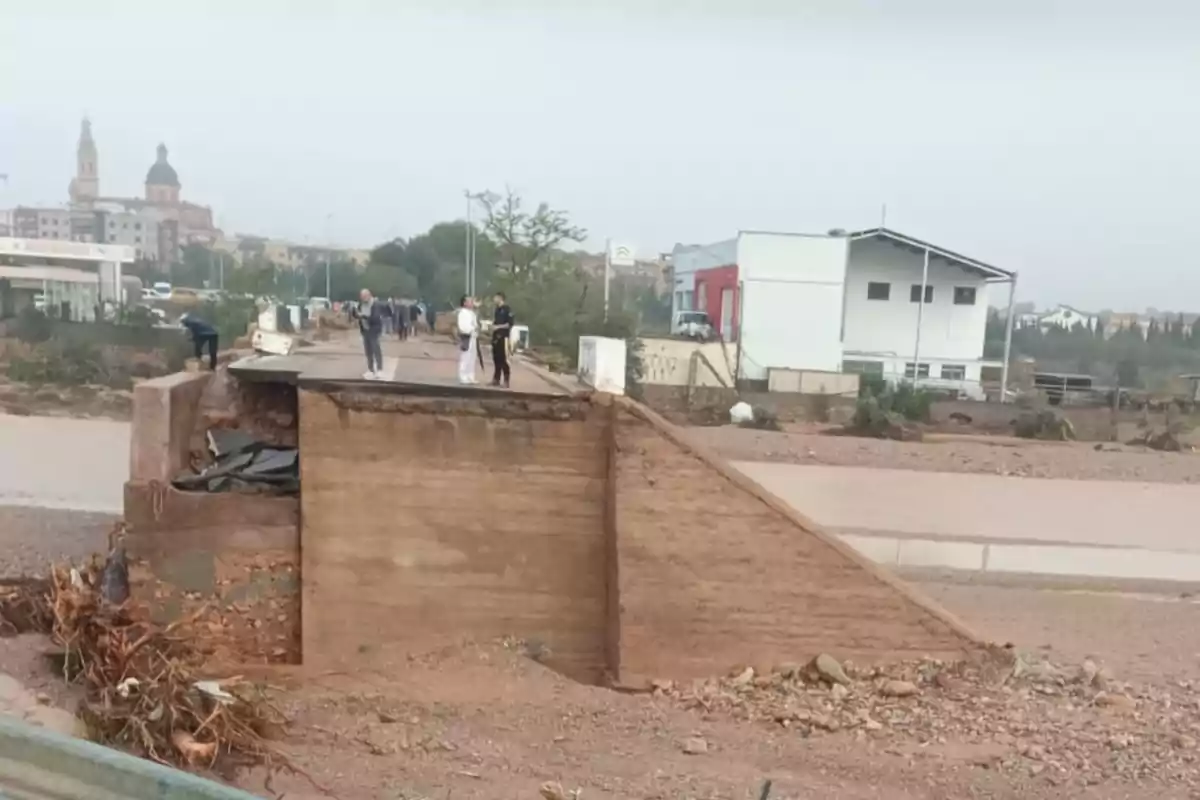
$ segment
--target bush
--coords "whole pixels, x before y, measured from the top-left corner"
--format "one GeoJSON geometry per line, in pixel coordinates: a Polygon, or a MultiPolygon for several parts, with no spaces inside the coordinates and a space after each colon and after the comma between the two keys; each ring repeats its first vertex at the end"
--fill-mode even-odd
{"type": "Polygon", "coordinates": [[[23,342],[36,344],[47,341],[52,337],[54,329],[52,320],[45,314],[32,306],[29,306],[21,310],[17,316],[13,331],[16,337],[23,342]]]}
{"type": "Polygon", "coordinates": [[[105,360],[102,350],[97,346],[84,342],[54,342],[38,347],[27,356],[12,358],[9,362],[7,374],[10,379],[34,385],[55,385],[72,386],[96,384],[118,389],[132,388],[132,375],[127,371],[114,368],[105,360]]]}
{"type": "Polygon", "coordinates": [[[860,382],[860,394],[859,407],[863,407],[863,400],[874,399],[883,413],[895,413],[910,421],[929,422],[931,407],[936,394],[925,389],[918,388],[906,381],[893,386],[878,376],[871,377],[860,382]]]}
{"type": "Polygon", "coordinates": [[[885,408],[879,397],[863,397],[858,400],[853,417],[845,427],[845,431],[854,435],[905,441],[920,441],[922,437],[921,431],[899,413],[885,408]]]}

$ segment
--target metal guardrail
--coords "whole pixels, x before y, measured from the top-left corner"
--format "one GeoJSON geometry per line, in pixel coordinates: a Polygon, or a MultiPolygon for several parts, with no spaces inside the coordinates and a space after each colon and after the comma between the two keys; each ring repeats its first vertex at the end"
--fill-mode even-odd
{"type": "Polygon", "coordinates": [[[111,749],[26,724],[10,718],[0,717],[0,797],[4,800],[258,800],[253,795],[111,749]]]}

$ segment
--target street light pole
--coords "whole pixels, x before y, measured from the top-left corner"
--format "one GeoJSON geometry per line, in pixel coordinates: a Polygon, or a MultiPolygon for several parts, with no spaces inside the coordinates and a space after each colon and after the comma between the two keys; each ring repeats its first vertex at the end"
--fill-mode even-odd
{"type": "Polygon", "coordinates": [[[325,298],[327,302],[332,303],[331,290],[331,276],[330,251],[331,243],[329,239],[329,229],[333,214],[331,212],[326,214],[325,221],[326,232],[325,240],[325,298]]]}
{"type": "Polygon", "coordinates": [[[466,200],[466,223],[464,245],[464,293],[470,297],[472,290],[472,282],[471,278],[472,264],[472,196],[469,190],[464,190],[464,196],[466,200]]]}

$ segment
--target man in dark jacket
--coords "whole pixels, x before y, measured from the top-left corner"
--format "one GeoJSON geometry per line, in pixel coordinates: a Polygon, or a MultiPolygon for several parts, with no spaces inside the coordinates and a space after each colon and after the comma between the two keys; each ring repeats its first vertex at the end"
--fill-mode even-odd
{"type": "Polygon", "coordinates": [[[509,361],[509,344],[514,318],[511,308],[507,303],[505,296],[502,292],[497,292],[494,297],[495,308],[491,332],[492,340],[492,350],[494,370],[492,385],[509,389],[511,374],[511,369],[509,361]]]}
{"type": "Polygon", "coordinates": [[[180,318],[180,323],[190,334],[193,341],[195,358],[201,362],[203,354],[206,345],[209,352],[209,369],[215,371],[217,363],[218,341],[218,333],[213,326],[187,312],[180,318]]]}
{"type": "Polygon", "coordinates": [[[385,305],[378,302],[367,288],[360,292],[360,302],[353,312],[358,321],[367,360],[368,370],[363,374],[363,378],[369,380],[382,380],[382,354],[380,341],[384,325],[385,305]]]}

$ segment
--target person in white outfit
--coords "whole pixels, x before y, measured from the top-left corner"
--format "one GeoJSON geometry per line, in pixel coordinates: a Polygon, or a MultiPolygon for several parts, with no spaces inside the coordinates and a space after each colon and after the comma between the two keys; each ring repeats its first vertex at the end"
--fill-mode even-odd
{"type": "Polygon", "coordinates": [[[459,351],[458,374],[458,383],[463,384],[477,384],[475,373],[476,347],[478,332],[478,319],[473,307],[473,300],[465,294],[461,299],[456,320],[456,329],[459,351]]]}

